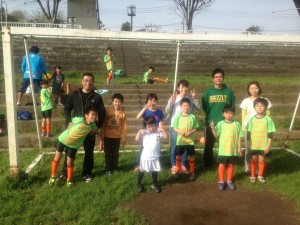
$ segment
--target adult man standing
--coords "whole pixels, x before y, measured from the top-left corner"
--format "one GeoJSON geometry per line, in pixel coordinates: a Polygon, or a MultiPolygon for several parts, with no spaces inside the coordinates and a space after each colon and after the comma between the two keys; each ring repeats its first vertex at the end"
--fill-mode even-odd
{"type": "Polygon", "coordinates": [[[229,104],[235,107],[235,97],[233,91],[223,84],[225,74],[223,70],[217,67],[212,73],[213,85],[207,90],[203,93],[202,100],[202,107],[206,115],[205,120],[205,129],[204,134],[205,138],[204,155],[203,154],[204,160],[204,166],[208,167],[213,164],[213,148],[216,140],[213,134],[210,125],[211,120],[216,124],[222,120],[222,110],[225,105],[229,104]]]}
{"type": "MultiPolygon", "coordinates": [[[[33,81],[36,93],[40,93],[41,89],[40,82],[42,79],[42,74],[47,74],[46,66],[44,61],[42,57],[37,53],[39,53],[39,49],[37,46],[33,46],[30,48],[30,52],[28,56],[29,58],[30,65],[32,76],[33,81]]],[[[30,84],[29,71],[28,63],[26,55],[23,58],[21,69],[24,74],[22,84],[19,92],[18,95],[17,105],[20,106],[21,104],[21,99],[26,90],[30,84]]]]}
{"type": "Polygon", "coordinates": [[[83,117],[86,108],[96,108],[98,115],[98,119],[96,123],[97,127],[92,133],[87,136],[83,144],[85,153],[82,174],[83,178],[86,182],[90,182],[92,179],[92,172],[94,165],[94,150],[96,135],[97,130],[102,127],[103,122],[105,118],[105,109],[103,101],[100,95],[94,92],[94,78],[93,74],[89,73],[84,73],[82,77],[81,85],[82,83],[82,88],[77,89],[71,93],[67,99],[64,110],[64,113],[66,121],[66,125],[68,126],[72,125],[72,117],[83,117]],[[71,118],[71,112],[73,113],[71,118]]]}

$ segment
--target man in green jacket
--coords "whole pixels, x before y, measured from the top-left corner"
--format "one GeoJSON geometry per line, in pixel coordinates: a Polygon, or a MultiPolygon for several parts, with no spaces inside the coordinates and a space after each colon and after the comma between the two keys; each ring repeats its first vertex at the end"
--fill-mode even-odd
{"type": "Polygon", "coordinates": [[[204,155],[203,154],[204,160],[204,166],[208,167],[213,165],[213,148],[216,140],[213,134],[210,125],[210,121],[211,123],[212,119],[215,125],[223,119],[222,114],[223,107],[228,104],[229,104],[235,107],[235,97],[233,91],[224,84],[223,83],[225,75],[224,71],[220,68],[216,68],[212,73],[213,85],[203,93],[202,100],[202,107],[206,115],[205,120],[205,127],[204,134],[205,138],[204,155]]]}

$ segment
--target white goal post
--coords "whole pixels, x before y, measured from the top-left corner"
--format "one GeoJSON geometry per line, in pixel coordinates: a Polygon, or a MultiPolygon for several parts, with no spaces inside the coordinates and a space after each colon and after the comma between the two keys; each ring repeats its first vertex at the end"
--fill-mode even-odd
{"type": "Polygon", "coordinates": [[[300,45],[300,34],[279,34],[277,33],[269,34],[242,32],[233,32],[229,33],[215,32],[185,33],[169,33],[147,32],[126,32],[122,31],[118,32],[98,30],[78,29],[51,28],[29,27],[4,27],[3,25],[2,30],[3,58],[5,85],[6,104],[8,129],[8,139],[11,176],[19,177],[20,170],[19,165],[19,136],[17,126],[16,93],[16,87],[15,74],[13,62],[13,46],[14,36],[25,37],[32,37],[64,38],[83,39],[110,40],[128,40],[143,41],[160,42],[177,43],[177,55],[175,71],[175,75],[177,76],[177,72],[180,44],[185,43],[225,43],[260,44],[258,43],[267,44],[277,43],[281,45],[290,44],[300,45]]]}

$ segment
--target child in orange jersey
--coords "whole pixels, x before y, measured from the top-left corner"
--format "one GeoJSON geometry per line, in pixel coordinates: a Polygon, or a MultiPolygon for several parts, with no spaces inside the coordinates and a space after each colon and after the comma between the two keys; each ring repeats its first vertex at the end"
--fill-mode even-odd
{"type": "Polygon", "coordinates": [[[49,181],[49,185],[52,186],[55,184],[57,171],[62,154],[65,150],[67,157],[67,186],[70,187],[73,185],[72,179],[74,168],[74,160],[78,149],[83,143],[86,137],[96,126],[95,122],[97,118],[97,110],[92,108],[87,108],[85,112],[85,118],[77,117],[73,118],[73,125],[71,126],[58,137],[58,141],[56,149],[56,153],[52,162],[52,174],[49,181]]]}
{"type": "Polygon", "coordinates": [[[124,101],[124,98],[122,94],[117,93],[112,96],[112,108],[106,108],[106,115],[104,123],[100,133],[100,139],[99,148],[101,152],[104,146],[105,157],[106,169],[106,175],[111,175],[117,171],[118,167],[119,154],[119,150],[120,144],[124,146],[126,142],[127,129],[126,120],[126,116],[125,112],[121,111],[121,107],[124,101]]]}
{"type": "Polygon", "coordinates": [[[246,127],[248,133],[247,136],[248,140],[250,140],[251,144],[249,148],[251,157],[250,166],[250,182],[254,183],[256,182],[255,171],[256,165],[258,162],[258,174],[257,178],[260,182],[265,183],[264,173],[265,167],[265,155],[269,153],[271,145],[273,134],[276,130],[273,120],[268,116],[266,115],[266,111],[268,107],[268,100],[264,98],[258,98],[254,100],[253,105],[256,111],[256,115],[250,119],[246,127]]]}

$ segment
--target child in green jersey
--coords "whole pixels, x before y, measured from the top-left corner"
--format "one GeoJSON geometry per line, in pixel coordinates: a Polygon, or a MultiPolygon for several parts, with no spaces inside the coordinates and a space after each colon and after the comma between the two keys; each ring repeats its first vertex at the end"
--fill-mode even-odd
{"type": "Polygon", "coordinates": [[[85,112],[85,117],[76,117],[72,119],[73,125],[68,127],[68,129],[63,132],[58,138],[58,142],[56,148],[56,153],[53,159],[52,164],[52,174],[49,181],[49,185],[52,186],[54,185],[56,179],[56,175],[60,160],[63,152],[65,151],[67,156],[67,186],[70,187],[72,186],[72,179],[74,168],[74,161],[76,153],[79,148],[83,143],[86,137],[89,133],[93,131],[96,126],[95,122],[97,119],[97,110],[92,108],[87,108],[85,112]]]}
{"type": "Polygon", "coordinates": [[[151,76],[154,71],[155,70],[153,66],[149,66],[147,71],[145,73],[143,78],[143,82],[146,83],[152,84],[157,83],[168,83],[168,77],[167,79],[159,78],[160,77],[151,78],[151,76]]]}
{"type": "Polygon", "coordinates": [[[41,136],[51,137],[51,124],[52,110],[53,106],[52,101],[51,94],[48,89],[48,81],[46,80],[42,80],[40,83],[42,88],[40,94],[41,103],[42,119],[42,125],[41,123],[42,132],[41,136]]]}
{"type": "Polygon", "coordinates": [[[226,166],[227,168],[227,180],[226,185],[232,190],[237,189],[232,181],[234,169],[234,165],[237,159],[237,156],[242,156],[241,149],[241,139],[243,136],[241,125],[237,122],[233,120],[235,109],[233,106],[228,104],[223,107],[222,114],[224,119],[217,123],[216,128],[213,120],[209,123],[212,130],[214,136],[219,139],[218,159],[219,165],[218,170],[219,178],[218,187],[220,191],[225,190],[225,181],[224,177],[226,166]]]}
{"type": "Polygon", "coordinates": [[[266,111],[268,107],[268,100],[264,98],[258,98],[254,100],[253,105],[256,111],[256,115],[250,119],[246,127],[248,133],[247,137],[250,141],[251,145],[249,146],[251,158],[250,163],[250,182],[254,183],[256,182],[255,171],[256,165],[258,162],[258,174],[257,178],[260,182],[264,183],[266,182],[264,176],[263,176],[265,168],[265,155],[269,153],[271,145],[273,134],[276,130],[273,120],[268,116],[266,115],[266,111]]]}
{"type": "Polygon", "coordinates": [[[112,53],[112,49],[111,47],[107,47],[106,51],[106,55],[104,57],[104,63],[105,63],[107,68],[108,74],[106,81],[107,84],[110,84],[111,79],[112,79],[114,67],[115,62],[114,57],[112,53]]]}
{"type": "Polygon", "coordinates": [[[177,179],[181,166],[182,156],[184,152],[187,152],[189,164],[189,171],[190,175],[189,179],[194,181],[195,177],[195,155],[194,138],[194,134],[199,126],[196,117],[192,114],[190,114],[191,102],[189,98],[184,98],[180,100],[181,112],[176,115],[171,125],[171,126],[177,134],[176,147],[176,171],[175,176],[177,179]]]}

